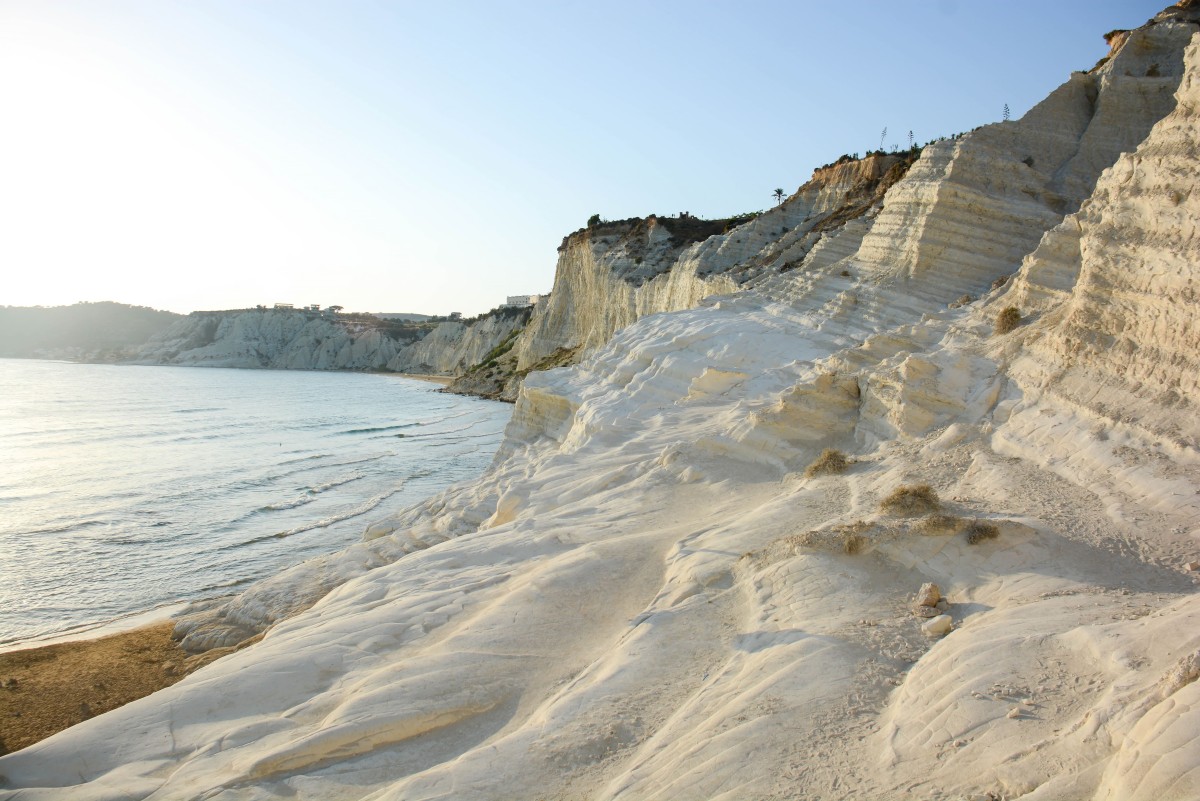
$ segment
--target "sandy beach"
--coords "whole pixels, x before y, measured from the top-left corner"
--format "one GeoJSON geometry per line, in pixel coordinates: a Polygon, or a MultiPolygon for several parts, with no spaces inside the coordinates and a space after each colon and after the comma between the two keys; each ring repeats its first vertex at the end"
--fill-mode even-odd
{"type": "Polygon", "coordinates": [[[397,377],[413,379],[435,383],[444,386],[448,386],[455,380],[453,376],[449,376],[426,374],[397,373],[393,374],[397,377]]]}
{"type": "Polygon", "coordinates": [[[71,726],[167,687],[223,654],[190,656],[171,638],[174,622],[168,620],[92,639],[68,641],[0,654],[0,755],[24,748],[71,726]]]}

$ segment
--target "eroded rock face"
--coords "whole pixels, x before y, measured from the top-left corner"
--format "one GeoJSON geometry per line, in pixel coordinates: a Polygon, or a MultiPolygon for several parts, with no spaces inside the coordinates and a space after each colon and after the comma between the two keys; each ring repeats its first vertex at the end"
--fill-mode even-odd
{"type": "Polygon", "coordinates": [[[998,278],[1013,273],[1042,236],[1087,197],[1101,171],[1144,139],[1151,126],[1174,106],[1173,93],[1183,72],[1182,51],[1195,26],[1167,15],[1160,23],[1114,37],[1112,52],[1103,65],[1090,73],[1077,73],[1019,121],[984,127],[962,138],[931,144],[910,171],[905,156],[875,156],[825,167],[784,203],[755,219],[697,241],[674,236],[666,220],[633,221],[576,232],[563,242],[550,301],[538,310],[516,347],[519,371],[534,368],[553,353],[568,349],[583,355],[605,344],[615,332],[648,314],[696,307],[707,297],[735,292],[747,285],[794,300],[802,286],[790,278],[771,278],[793,270],[812,272],[836,263],[844,277],[909,280],[920,277],[918,301],[942,306],[966,295],[976,297],[998,278]]]}
{"type": "Polygon", "coordinates": [[[449,321],[428,330],[413,328],[396,335],[368,321],[330,317],[293,310],[255,310],[240,312],[194,313],[177,322],[142,346],[131,362],[221,367],[314,370],[388,370],[397,372],[448,375],[462,374],[523,329],[530,317],[530,309],[502,309],[468,322],[449,321]]]}
{"type": "Polygon", "coordinates": [[[450,375],[458,375],[483,362],[488,356],[528,323],[532,310],[527,308],[502,310],[473,323],[451,322],[442,323],[422,339],[404,347],[387,364],[388,369],[399,372],[450,375]]]}
{"type": "MultiPolygon", "coordinates": [[[[1179,104],[1137,151],[1121,157],[1100,180],[1086,206],[1049,233],[1025,264],[1010,293],[1014,302],[1040,311],[1056,322],[1051,332],[1028,341],[1017,373],[1042,391],[1051,392],[1104,417],[1118,417],[1132,405],[1142,409],[1136,422],[1176,441],[1200,444],[1200,419],[1196,405],[1200,384],[1200,333],[1195,324],[1195,307],[1200,287],[1200,145],[1196,133],[1200,111],[1200,79],[1190,70],[1179,85],[1179,104]]],[[[1127,48],[1138,40],[1134,31],[1127,48]]]]}
{"type": "Polygon", "coordinates": [[[405,344],[365,325],[339,321],[298,311],[253,310],[242,312],[214,313],[193,313],[153,338],[139,350],[134,362],[219,367],[325,370],[342,369],[383,369],[405,344]]]}
{"type": "Polygon", "coordinates": [[[902,156],[882,155],[837,164],[815,171],[813,178],[782,204],[747,222],[723,226],[692,219],[647,219],[595,227],[567,236],[561,248],[550,300],[539,307],[517,347],[518,369],[525,370],[564,350],[584,354],[608,342],[614,333],[648,314],[693,308],[709,296],[733,293],[768,264],[779,270],[799,261],[820,237],[811,231],[823,223],[837,228],[865,212],[903,173],[910,160],[902,156]]]}

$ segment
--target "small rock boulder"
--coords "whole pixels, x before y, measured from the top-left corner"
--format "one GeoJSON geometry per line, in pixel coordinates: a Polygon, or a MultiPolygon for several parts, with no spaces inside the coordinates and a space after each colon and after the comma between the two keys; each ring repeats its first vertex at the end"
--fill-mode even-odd
{"type": "Polygon", "coordinates": [[[923,583],[916,597],[916,604],[920,606],[935,607],[941,598],[940,589],[937,584],[931,583],[923,583]]]}
{"type": "Polygon", "coordinates": [[[931,606],[925,606],[917,604],[912,607],[912,614],[916,617],[929,619],[937,616],[942,613],[935,607],[931,606]]]}
{"type": "Polygon", "coordinates": [[[940,637],[949,633],[953,628],[953,621],[950,615],[943,614],[932,618],[922,624],[921,629],[924,634],[929,637],[940,637]]]}

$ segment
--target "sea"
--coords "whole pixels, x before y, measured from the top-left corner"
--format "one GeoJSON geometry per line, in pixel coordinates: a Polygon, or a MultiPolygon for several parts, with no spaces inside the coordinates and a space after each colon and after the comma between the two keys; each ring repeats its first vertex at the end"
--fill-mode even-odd
{"type": "Polygon", "coordinates": [[[512,409],[508,404],[438,392],[436,384],[384,374],[85,364],[0,358],[0,651],[74,634],[172,605],[235,593],[248,584],[316,555],[333,552],[360,540],[367,525],[415,503],[453,483],[480,475],[491,462],[512,409]]]}

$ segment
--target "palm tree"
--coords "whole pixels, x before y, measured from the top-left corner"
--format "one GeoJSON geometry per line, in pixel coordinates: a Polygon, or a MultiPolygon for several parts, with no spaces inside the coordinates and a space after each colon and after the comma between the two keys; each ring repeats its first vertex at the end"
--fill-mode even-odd
{"type": "Polygon", "coordinates": [[[784,190],[781,188],[776,188],[773,193],[773,195],[779,205],[782,202],[784,195],[784,190]]]}

